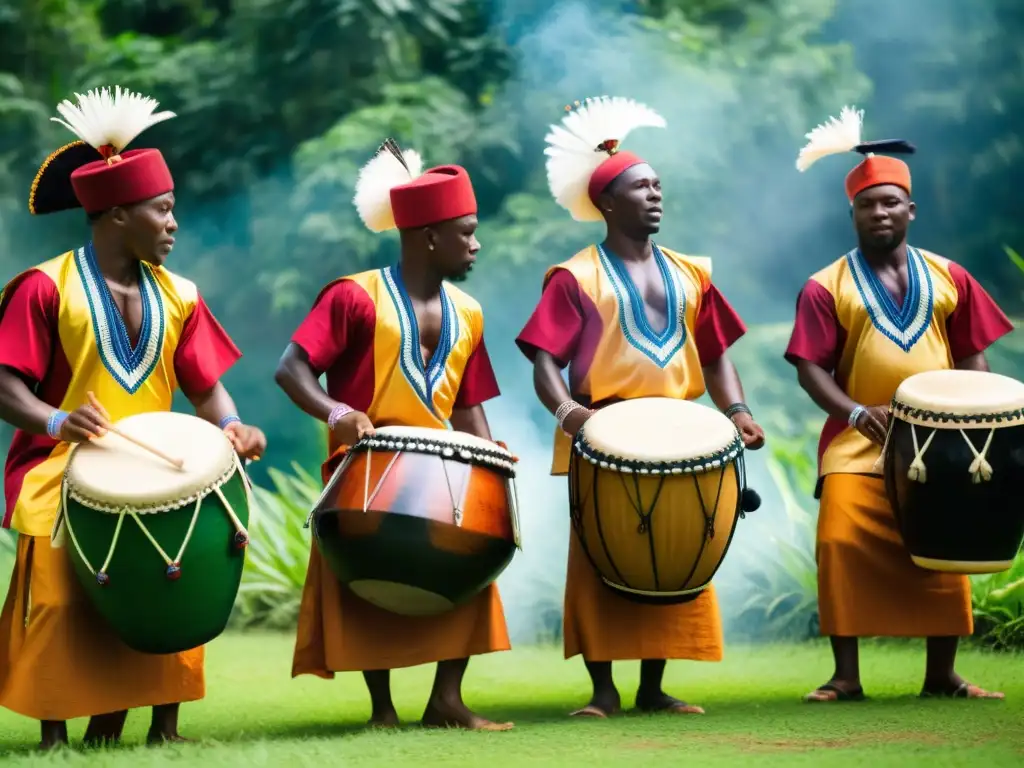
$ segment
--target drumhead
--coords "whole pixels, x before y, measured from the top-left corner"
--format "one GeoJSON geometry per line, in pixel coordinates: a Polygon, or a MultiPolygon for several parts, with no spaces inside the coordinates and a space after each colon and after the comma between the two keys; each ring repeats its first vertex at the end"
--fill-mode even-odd
{"type": "Polygon", "coordinates": [[[996,373],[953,369],[918,373],[905,379],[898,388],[893,400],[894,411],[901,417],[920,423],[935,425],[1013,426],[1024,422],[1024,383],[996,373]]]}
{"type": "Polygon", "coordinates": [[[384,426],[375,428],[375,436],[362,439],[352,450],[364,448],[379,450],[403,450],[438,454],[448,458],[457,458],[475,463],[497,466],[512,472],[514,467],[513,456],[511,452],[494,442],[465,432],[436,428],[405,426],[384,426]]]}
{"type": "Polygon", "coordinates": [[[688,465],[704,459],[718,460],[735,456],[742,447],[742,441],[733,422],[718,410],[695,402],[672,398],[650,397],[619,402],[600,409],[585,422],[576,442],[576,450],[585,455],[599,456],[627,466],[688,465]]]}
{"type": "Polygon", "coordinates": [[[206,493],[225,482],[236,467],[233,446],[219,427],[195,416],[172,412],[148,412],[127,417],[114,424],[119,430],[139,439],[171,456],[183,459],[185,465],[180,469],[116,434],[110,432],[88,443],[76,444],[70,453],[64,479],[71,497],[89,506],[111,512],[128,505],[137,511],[152,512],[176,508],[206,493]]]}

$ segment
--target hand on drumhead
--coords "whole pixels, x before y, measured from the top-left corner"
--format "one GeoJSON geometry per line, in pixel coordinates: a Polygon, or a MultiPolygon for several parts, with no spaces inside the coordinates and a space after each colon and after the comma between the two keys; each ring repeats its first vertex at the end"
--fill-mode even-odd
{"type": "Polygon", "coordinates": [[[765,443],[765,435],[763,429],[754,420],[750,415],[744,412],[741,412],[734,415],[732,419],[742,438],[745,448],[751,450],[756,450],[761,448],[765,443]]]}
{"type": "Polygon", "coordinates": [[[108,422],[106,415],[93,406],[88,404],[81,406],[70,413],[61,425],[60,430],[60,438],[65,441],[75,443],[87,442],[97,437],[102,437],[106,432],[105,426],[108,422]]]}
{"type": "Polygon", "coordinates": [[[333,431],[344,445],[353,446],[363,438],[375,435],[375,431],[373,425],[365,413],[357,411],[352,411],[337,421],[333,431]]]}
{"type": "Polygon", "coordinates": [[[267,443],[265,435],[259,428],[239,422],[233,422],[224,427],[224,432],[232,443],[237,453],[241,458],[258,460],[265,452],[267,443]]]}
{"type": "Polygon", "coordinates": [[[855,425],[857,430],[871,441],[881,446],[885,443],[888,425],[888,408],[884,406],[873,406],[865,409],[859,416],[855,425]]]}
{"type": "Polygon", "coordinates": [[[593,415],[593,411],[582,407],[572,410],[565,418],[563,424],[563,430],[571,436],[575,436],[579,431],[587,420],[593,415]]]}

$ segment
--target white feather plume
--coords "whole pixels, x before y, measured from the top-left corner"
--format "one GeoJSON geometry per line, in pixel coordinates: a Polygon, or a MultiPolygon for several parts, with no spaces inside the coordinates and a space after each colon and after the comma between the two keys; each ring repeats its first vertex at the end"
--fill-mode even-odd
{"type": "Polygon", "coordinates": [[[622,143],[632,131],[641,127],[666,127],[666,120],[651,108],[627,98],[602,96],[588,99],[567,114],[559,125],[553,125],[545,138],[548,145],[545,149],[547,178],[550,192],[557,202],[579,221],[599,221],[603,217],[588,197],[588,186],[591,175],[609,157],[609,153],[598,148],[606,141],[622,143]]]}
{"type": "Polygon", "coordinates": [[[799,171],[803,172],[820,159],[829,155],[849,152],[862,143],[862,134],[863,110],[857,110],[849,106],[844,106],[839,117],[830,117],[828,121],[817,126],[804,137],[809,141],[801,150],[796,161],[796,166],[799,171]]]}
{"type": "Polygon", "coordinates": [[[361,168],[356,182],[353,201],[359,215],[366,227],[377,233],[396,228],[389,192],[395,187],[407,183],[422,175],[424,163],[419,153],[414,150],[400,150],[406,165],[401,162],[395,154],[382,146],[376,155],[361,168]]]}
{"type": "Polygon", "coordinates": [[[142,132],[156,124],[176,116],[174,112],[166,111],[153,114],[160,104],[153,99],[115,86],[112,94],[109,88],[93,89],[84,95],[76,93],[77,105],[66,99],[56,107],[63,119],[52,116],[51,120],[61,124],[85,142],[98,150],[102,147],[112,146],[118,154],[142,132]]]}

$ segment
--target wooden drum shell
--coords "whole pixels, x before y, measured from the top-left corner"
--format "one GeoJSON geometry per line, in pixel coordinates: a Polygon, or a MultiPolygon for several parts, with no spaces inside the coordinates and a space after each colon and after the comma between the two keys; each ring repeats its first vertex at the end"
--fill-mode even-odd
{"type": "Polygon", "coordinates": [[[619,595],[638,602],[661,604],[683,603],[697,598],[706,588],[721,565],[732,540],[740,514],[742,455],[733,461],[723,460],[720,467],[701,472],[654,475],[605,469],[573,452],[570,459],[569,480],[570,505],[574,529],[583,549],[604,583],[619,595]],[[644,525],[637,508],[650,513],[648,525],[644,525]]]}
{"type": "Polygon", "coordinates": [[[1024,425],[996,428],[985,456],[993,471],[990,480],[974,483],[969,468],[975,457],[960,432],[961,428],[978,451],[982,451],[991,430],[987,427],[939,427],[912,425],[892,412],[892,424],[884,459],[884,475],[886,490],[901,536],[915,564],[929,570],[966,574],[980,574],[1004,571],[1010,568],[1024,539],[1024,506],[1020,499],[1021,482],[1024,478],[1024,425]],[[912,430],[916,430],[918,445],[922,447],[932,432],[936,432],[923,456],[926,473],[925,483],[910,480],[907,473],[916,454],[912,430]]]}
{"type": "Polygon", "coordinates": [[[330,480],[313,513],[314,534],[320,552],[340,582],[357,595],[383,609],[403,615],[432,615],[448,611],[469,601],[499,577],[510,562],[517,546],[509,478],[492,468],[434,454],[405,450],[374,449],[355,451],[330,480]],[[456,522],[456,506],[462,514],[456,522]]]}

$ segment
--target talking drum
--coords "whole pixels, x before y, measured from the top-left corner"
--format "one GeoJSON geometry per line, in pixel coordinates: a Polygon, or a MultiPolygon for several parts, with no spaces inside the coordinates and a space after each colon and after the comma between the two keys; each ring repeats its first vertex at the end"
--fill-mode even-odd
{"type": "Polygon", "coordinates": [[[175,412],[150,412],[127,417],[115,424],[118,430],[185,461],[180,469],[114,433],[72,447],[62,482],[61,503],[53,533],[54,546],[66,546],[75,571],[93,605],[127,646],[142,653],[169,654],[196,648],[216,638],[225,628],[240,585],[248,536],[250,489],[234,448],[222,430],[205,420],[175,412]]]}
{"type": "Polygon", "coordinates": [[[1024,538],[1024,507],[1020,500],[1020,483],[1024,475],[1024,383],[993,373],[962,370],[942,370],[915,374],[902,382],[891,403],[889,434],[882,455],[886,491],[905,545],[915,564],[924,569],[964,574],[993,573],[1010,569],[1024,538]]]}
{"type": "Polygon", "coordinates": [[[670,604],[693,600],[705,590],[724,559],[740,516],[759,507],[758,494],[746,487],[743,440],[731,420],[717,410],[686,400],[652,397],[622,401],[600,409],[587,420],[574,441],[569,470],[569,498],[572,523],[581,546],[603,582],[619,595],[638,602],[670,604]]]}
{"type": "Polygon", "coordinates": [[[407,616],[442,614],[472,599],[501,575],[520,545],[512,453],[495,443],[469,434],[442,429],[391,426],[377,428],[375,436],[364,438],[349,450],[309,515],[318,548],[334,575],[356,595],[384,610],[407,616]]]}

